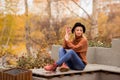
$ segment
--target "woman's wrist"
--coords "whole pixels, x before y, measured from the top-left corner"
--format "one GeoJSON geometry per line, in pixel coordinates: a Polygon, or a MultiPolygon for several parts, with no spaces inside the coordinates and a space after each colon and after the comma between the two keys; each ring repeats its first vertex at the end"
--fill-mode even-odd
{"type": "Polygon", "coordinates": [[[65,39],[67,41],[70,39],[65,39]]]}
{"type": "Polygon", "coordinates": [[[65,40],[68,41],[69,39],[69,35],[67,35],[69,34],[65,35],[65,40]]]}

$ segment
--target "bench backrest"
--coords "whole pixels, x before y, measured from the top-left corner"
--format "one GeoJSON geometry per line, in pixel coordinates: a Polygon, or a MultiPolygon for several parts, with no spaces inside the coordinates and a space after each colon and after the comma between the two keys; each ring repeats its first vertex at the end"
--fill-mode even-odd
{"type": "MultiPolygon", "coordinates": [[[[120,68],[120,61],[119,63],[120,59],[120,39],[113,39],[112,42],[112,47],[111,48],[97,47],[90,47],[88,48],[87,57],[88,63],[93,64],[102,64],[106,65],[119,66],[120,68]]],[[[56,61],[58,60],[58,51],[61,46],[62,45],[54,45],[53,44],[52,49],[51,57],[56,61]]]]}

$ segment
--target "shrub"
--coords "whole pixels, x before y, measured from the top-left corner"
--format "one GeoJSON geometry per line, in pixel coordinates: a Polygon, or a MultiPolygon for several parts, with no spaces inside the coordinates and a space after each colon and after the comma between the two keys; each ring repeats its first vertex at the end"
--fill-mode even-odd
{"type": "Polygon", "coordinates": [[[54,62],[53,58],[52,60],[49,54],[49,53],[38,51],[37,56],[36,57],[28,56],[24,56],[20,57],[18,61],[17,60],[18,66],[19,67],[26,68],[27,69],[40,68],[41,68],[48,64],[52,64],[54,62]]]}

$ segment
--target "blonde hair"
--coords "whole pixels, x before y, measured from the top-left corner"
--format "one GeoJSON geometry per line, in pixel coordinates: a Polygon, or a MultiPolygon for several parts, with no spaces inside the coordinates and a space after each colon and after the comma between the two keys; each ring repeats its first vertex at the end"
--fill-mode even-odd
{"type": "Polygon", "coordinates": [[[83,34],[82,33],[82,37],[87,40],[87,37],[83,34]]]}

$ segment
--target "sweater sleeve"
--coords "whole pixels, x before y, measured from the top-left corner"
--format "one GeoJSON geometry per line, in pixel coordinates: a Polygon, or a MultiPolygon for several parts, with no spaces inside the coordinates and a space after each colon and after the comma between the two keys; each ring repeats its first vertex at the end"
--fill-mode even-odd
{"type": "Polygon", "coordinates": [[[68,49],[70,48],[68,47],[65,39],[64,38],[63,47],[63,48],[68,49]]]}
{"type": "Polygon", "coordinates": [[[66,41],[66,45],[71,49],[72,49],[77,52],[82,52],[87,51],[87,40],[83,38],[77,45],[75,45],[71,42],[70,41],[66,41]]]}

